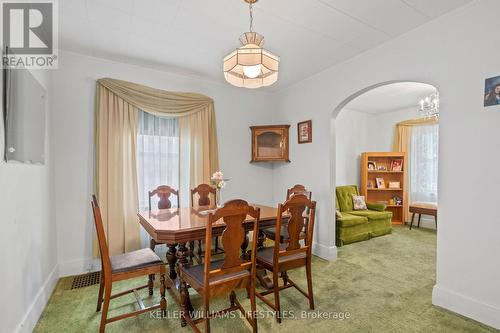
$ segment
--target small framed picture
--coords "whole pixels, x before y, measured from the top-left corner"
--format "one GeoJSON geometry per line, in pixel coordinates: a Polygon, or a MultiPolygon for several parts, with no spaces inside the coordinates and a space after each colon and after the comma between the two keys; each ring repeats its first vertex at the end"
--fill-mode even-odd
{"type": "Polygon", "coordinates": [[[386,171],[386,166],[384,165],[378,165],[377,168],[377,170],[382,171],[386,171]]]}
{"type": "Polygon", "coordinates": [[[388,183],[388,187],[391,189],[399,189],[400,187],[400,182],[398,181],[391,181],[388,183]]]}
{"type": "Polygon", "coordinates": [[[385,188],[385,182],[383,178],[376,178],[376,182],[377,188],[385,188]]]}
{"type": "Polygon", "coordinates": [[[298,138],[298,142],[299,144],[312,142],[312,123],[311,119],[306,121],[300,122],[297,124],[298,138]]]}
{"type": "Polygon", "coordinates": [[[375,186],[374,181],[372,180],[368,180],[367,183],[367,188],[374,188],[375,186]]]}
{"type": "Polygon", "coordinates": [[[403,165],[403,160],[401,159],[395,159],[391,161],[391,171],[402,171],[403,165]]]}
{"type": "Polygon", "coordinates": [[[499,105],[500,105],[500,76],[495,76],[497,77],[493,77],[485,79],[484,104],[484,107],[499,105]]]}
{"type": "Polygon", "coordinates": [[[375,171],[377,169],[376,162],[372,161],[368,161],[368,166],[367,164],[368,170],[373,171],[375,171]]]}

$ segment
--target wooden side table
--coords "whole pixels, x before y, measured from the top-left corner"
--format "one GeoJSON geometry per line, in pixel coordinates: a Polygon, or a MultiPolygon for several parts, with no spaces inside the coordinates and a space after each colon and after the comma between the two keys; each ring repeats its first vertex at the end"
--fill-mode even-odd
{"type": "Polygon", "coordinates": [[[436,227],[437,230],[437,205],[433,203],[412,203],[409,207],[409,212],[412,213],[412,217],[409,229],[411,230],[413,225],[415,214],[418,214],[418,222],[417,226],[420,227],[421,217],[421,215],[427,215],[434,216],[436,227]]]}

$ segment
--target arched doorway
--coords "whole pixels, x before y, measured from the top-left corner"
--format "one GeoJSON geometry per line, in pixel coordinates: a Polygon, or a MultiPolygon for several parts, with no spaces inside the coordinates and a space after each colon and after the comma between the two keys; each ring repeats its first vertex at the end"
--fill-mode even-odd
{"type": "MultiPolygon", "coordinates": [[[[361,162],[360,157],[362,152],[393,152],[394,139],[396,124],[404,121],[422,118],[430,118],[419,110],[419,100],[427,101],[438,96],[437,87],[425,83],[409,81],[387,81],[367,87],[351,95],[340,103],[333,111],[331,120],[332,138],[331,170],[332,190],[334,197],[336,187],[340,185],[357,185],[359,189],[361,185],[361,162]]],[[[437,141],[438,129],[437,125],[428,131],[431,127],[425,127],[426,131],[421,130],[420,126],[412,131],[420,133],[425,140],[408,136],[405,140],[413,140],[414,149],[410,152],[408,147],[408,175],[412,167],[411,160],[416,161],[412,175],[405,180],[409,191],[405,192],[405,207],[412,201],[437,201],[437,141]],[[415,171],[417,166],[422,170],[426,167],[427,180],[417,176],[419,172],[415,171]],[[420,141],[424,142],[427,146],[416,149],[420,141]],[[422,162],[423,157],[431,160],[426,163],[422,162]],[[424,154],[435,154],[434,158],[424,154]],[[425,191],[432,192],[428,197],[425,191]]],[[[422,225],[428,227],[434,227],[434,220],[430,217],[422,218],[422,225]]],[[[401,219],[404,224],[408,219],[407,209],[403,209],[405,213],[401,219]]],[[[393,201],[383,198],[387,206],[395,206],[393,201]]],[[[337,227],[336,237],[338,242],[339,224],[337,227]]],[[[381,195],[373,198],[382,199],[381,195]]],[[[390,177],[385,177],[389,180],[395,180],[390,177]]]]}

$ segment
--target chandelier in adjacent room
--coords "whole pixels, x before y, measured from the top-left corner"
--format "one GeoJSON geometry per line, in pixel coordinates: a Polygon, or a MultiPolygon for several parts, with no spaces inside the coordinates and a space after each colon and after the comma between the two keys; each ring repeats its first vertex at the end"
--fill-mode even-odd
{"type": "Polygon", "coordinates": [[[223,64],[223,68],[226,81],[235,86],[249,88],[259,88],[265,86],[269,86],[276,82],[278,78],[279,61],[279,57],[266,50],[262,47],[264,43],[264,37],[258,33],[253,31],[253,4],[259,0],[243,0],[249,4],[250,22],[249,32],[242,34],[239,39],[242,46],[232,52],[224,58],[223,64]]]}
{"type": "Polygon", "coordinates": [[[439,94],[436,90],[436,92],[424,98],[419,101],[419,112],[420,110],[424,114],[426,118],[434,117],[438,117],[439,115],[439,105],[440,101],[439,98],[439,94]]]}

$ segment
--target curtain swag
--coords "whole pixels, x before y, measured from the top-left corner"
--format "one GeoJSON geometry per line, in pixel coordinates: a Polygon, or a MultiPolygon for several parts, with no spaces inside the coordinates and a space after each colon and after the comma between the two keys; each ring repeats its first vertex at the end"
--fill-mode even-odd
{"type": "Polygon", "coordinates": [[[118,96],[131,104],[144,111],[159,116],[180,117],[185,116],[205,110],[210,111],[214,109],[214,101],[210,98],[201,94],[193,93],[175,92],[171,92],[153,88],[135,83],[126,81],[108,78],[103,78],[96,81],[101,85],[105,87],[118,96]]]}
{"type": "Polygon", "coordinates": [[[139,225],[137,221],[138,201],[136,150],[138,115],[139,110],[159,116],[179,118],[180,150],[180,165],[179,186],[184,198],[184,205],[188,200],[189,189],[201,183],[210,181],[210,175],[219,169],[214,103],[212,99],[201,94],[164,91],[134,83],[109,78],[97,79],[96,99],[95,132],[96,156],[94,182],[94,192],[98,197],[103,213],[103,220],[108,240],[108,246],[112,255],[134,250],[139,247],[139,225]]]}
{"type": "Polygon", "coordinates": [[[393,146],[393,150],[399,152],[407,152],[409,149],[409,141],[411,134],[411,128],[415,126],[426,126],[440,123],[437,117],[433,117],[431,118],[420,118],[407,120],[397,123],[395,133],[393,146]]]}

